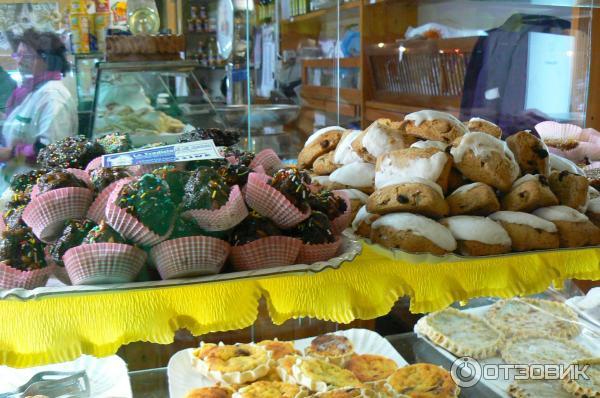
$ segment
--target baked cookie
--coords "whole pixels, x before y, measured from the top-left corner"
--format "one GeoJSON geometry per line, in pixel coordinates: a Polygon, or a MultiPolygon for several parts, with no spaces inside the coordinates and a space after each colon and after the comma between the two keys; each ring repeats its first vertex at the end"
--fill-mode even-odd
{"type": "Polygon", "coordinates": [[[600,398],[600,358],[596,356],[596,358],[582,359],[575,361],[574,364],[581,367],[588,366],[587,370],[585,372],[587,379],[580,377],[575,379],[571,377],[571,375],[567,373],[562,381],[562,385],[565,390],[572,394],[572,396],[580,398],[600,398]]]}
{"type": "Polygon", "coordinates": [[[352,228],[354,232],[358,235],[363,237],[370,238],[371,234],[371,224],[381,216],[377,214],[368,213],[366,204],[359,209],[357,214],[354,218],[352,224],[352,228]]]}
{"type": "Polygon", "coordinates": [[[423,110],[417,112],[411,113],[405,116],[403,126],[404,131],[408,134],[422,139],[440,141],[448,143],[452,142],[457,138],[467,133],[468,131],[467,127],[455,117],[448,113],[430,110],[423,110]]]}
{"type": "Polygon", "coordinates": [[[387,379],[398,367],[395,361],[386,357],[378,355],[365,354],[363,355],[353,355],[347,363],[346,362],[345,368],[349,370],[363,383],[371,383],[387,379]]]}
{"type": "Polygon", "coordinates": [[[307,397],[309,393],[305,387],[299,386],[294,384],[277,381],[257,381],[249,385],[241,388],[237,392],[233,394],[233,398],[261,398],[265,397],[274,398],[300,398],[307,397]]]}
{"type": "Polygon", "coordinates": [[[434,182],[422,178],[414,177],[406,179],[409,181],[393,185],[388,185],[375,191],[367,200],[367,211],[371,213],[380,214],[385,214],[399,212],[407,212],[420,214],[434,218],[442,217],[448,214],[448,205],[445,200],[441,187],[434,182]]]}
{"type": "Polygon", "coordinates": [[[511,189],[502,199],[502,209],[517,212],[530,212],[541,207],[553,206],[558,204],[558,200],[552,191],[545,176],[527,174],[514,182],[511,189]]]}
{"type": "Polygon", "coordinates": [[[414,137],[405,135],[401,129],[401,122],[393,122],[389,119],[378,119],[359,135],[356,138],[352,143],[353,150],[366,162],[375,163],[378,157],[386,153],[399,149],[407,148],[416,140],[414,137]]]}
{"type": "Polygon", "coordinates": [[[353,141],[363,132],[360,130],[349,130],[344,133],[334,152],[333,163],[340,165],[344,165],[356,162],[362,161],[362,158],[356,153],[352,147],[353,141]]]}
{"type": "Polygon", "coordinates": [[[232,388],[224,386],[213,386],[211,387],[205,387],[197,388],[192,390],[187,393],[185,398],[231,398],[234,392],[235,392],[232,388]]]}
{"type": "Polygon", "coordinates": [[[552,172],[549,178],[549,184],[551,189],[558,199],[561,205],[568,206],[582,212],[585,212],[588,200],[588,194],[589,182],[586,177],[574,174],[567,171],[560,172],[552,172]]]}
{"type": "Polygon", "coordinates": [[[470,216],[455,216],[442,219],[440,223],[449,229],[457,242],[459,253],[466,256],[481,256],[502,254],[510,252],[511,248],[511,241],[510,237],[500,224],[486,217],[470,216]]]}
{"type": "Polygon", "coordinates": [[[452,192],[446,199],[449,209],[450,216],[461,215],[466,215],[485,216],[500,210],[500,204],[493,189],[484,183],[477,182],[462,186],[452,192]]]}
{"type": "Polygon", "coordinates": [[[419,363],[399,368],[388,379],[386,384],[388,388],[397,393],[403,394],[407,394],[411,397],[420,398],[450,398],[459,397],[460,389],[453,380],[449,372],[442,368],[436,365],[427,363],[419,363]]]}
{"type": "Polygon", "coordinates": [[[445,152],[450,145],[449,143],[444,142],[440,141],[426,140],[419,140],[421,141],[417,141],[411,145],[410,144],[410,148],[417,148],[421,149],[434,148],[445,152]]]}
{"type": "MultiPolygon", "coordinates": [[[[501,356],[504,361],[509,364],[530,365],[559,364],[567,364],[579,359],[591,356],[590,352],[582,346],[572,341],[564,339],[547,337],[539,335],[537,336],[521,336],[508,340],[501,350],[501,356]]],[[[545,334],[545,330],[538,331],[545,334]]]]}
{"type": "Polygon", "coordinates": [[[312,340],[310,346],[307,347],[305,351],[305,355],[321,359],[325,359],[332,363],[340,366],[344,366],[354,353],[354,348],[352,342],[347,338],[345,336],[332,334],[325,334],[317,337],[312,340]]]}
{"type": "Polygon", "coordinates": [[[472,132],[482,132],[490,135],[501,140],[502,136],[502,129],[495,124],[491,122],[481,118],[474,117],[469,120],[467,124],[467,128],[472,132]]]}
{"type": "Polygon", "coordinates": [[[582,175],[586,175],[584,171],[578,167],[575,163],[567,159],[552,153],[550,153],[549,158],[550,167],[551,171],[567,171],[574,174],[582,175]]]}
{"type": "Polygon", "coordinates": [[[375,175],[375,166],[370,163],[355,162],[341,167],[335,170],[329,177],[329,181],[332,183],[342,187],[349,187],[357,189],[368,194],[372,193],[373,191],[375,175]]]}
{"type": "Polygon", "coordinates": [[[300,354],[298,350],[296,350],[292,341],[265,340],[264,340],[256,344],[263,347],[267,350],[271,352],[273,360],[278,360],[288,355],[293,355],[300,354]]]}
{"type": "Polygon", "coordinates": [[[443,310],[428,315],[420,319],[415,326],[415,331],[427,337],[437,345],[449,351],[458,357],[467,356],[480,359],[496,356],[503,341],[504,335],[482,318],[449,307],[443,310]]]}
{"type": "Polygon", "coordinates": [[[558,248],[560,244],[558,230],[555,224],[551,222],[531,214],[521,212],[505,211],[500,211],[489,215],[489,218],[499,222],[509,235],[512,242],[512,249],[515,251],[525,251],[551,249],[558,248]]]}
{"type": "Polygon", "coordinates": [[[509,386],[508,394],[512,398],[572,398],[572,395],[563,389],[560,382],[555,380],[521,380],[513,383],[509,386]]]}
{"type": "Polygon", "coordinates": [[[351,209],[351,215],[352,213],[351,219],[354,219],[360,208],[365,205],[367,201],[369,196],[363,192],[356,189],[343,189],[335,191],[345,194],[350,201],[351,209]]]}
{"type": "Polygon", "coordinates": [[[461,187],[462,186],[473,183],[463,175],[459,170],[452,166],[448,179],[448,188],[447,192],[452,192],[461,187]]]}
{"type": "Polygon", "coordinates": [[[571,247],[580,247],[600,244],[600,228],[594,225],[585,215],[570,207],[564,206],[552,206],[538,209],[532,213],[546,220],[553,222],[558,229],[559,233],[560,247],[568,248],[571,247]]]}
{"type": "Polygon", "coordinates": [[[313,187],[313,191],[328,190],[345,189],[348,187],[345,185],[333,182],[330,180],[329,176],[319,176],[312,174],[310,176],[311,180],[311,184],[313,187]]]}
{"type": "Polygon", "coordinates": [[[252,344],[245,344],[225,345],[221,343],[218,345],[202,343],[199,349],[192,351],[192,366],[205,376],[229,384],[242,384],[254,381],[266,375],[269,371],[273,362],[271,358],[272,353],[263,347],[252,344]]]}
{"type": "Polygon", "coordinates": [[[345,131],[346,130],[338,126],[329,127],[318,130],[310,136],[305,143],[305,145],[298,156],[298,167],[305,169],[310,169],[317,158],[335,149],[345,131]]]}
{"type": "Polygon", "coordinates": [[[311,397],[318,398],[381,398],[378,393],[369,389],[349,387],[345,388],[335,389],[330,391],[318,393],[311,397]]]}
{"type": "Polygon", "coordinates": [[[486,314],[486,318],[494,327],[503,332],[508,336],[515,334],[522,335],[536,335],[542,333],[551,338],[565,338],[569,339],[579,335],[580,331],[577,314],[565,304],[548,300],[529,298],[513,298],[515,299],[501,300],[492,305],[486,314]]]}
{"type": "Polygon", "coordinates": [[[314,161],[313,166],[313,172],[318,175],[329,175],[339,167],[339,165],[335,164],[333,158],[334,160],[334,152],[332,151],[320,156],[314,161]]]}
{"type": "Polygon", "coordinates": [[[505,143],[488,134],[479,132],[475,132],[466,134],[455,141],[451,149],[451,153],[454,158],[455,167],[466,177],[472,181],[485,183],[504,192],[509,191],[513,183],[519,176],[519,167],[512,153],[505,143]]]}
{"type": "Polygon", "coordinates": [[[408,148],[387,153],[378,158],[376,166],[375,181],[375,186],[377,190],[390,185],[395,185],[407,181],[407,179],[417,177],[436,182],[446,193],[448,185],[448,179],[452,166],[452,158],[446,153],[434,148],[419,149],[421,148],[408,148]]]}
{"type": "Polygon", "coordinates": [[[443,255],[456,250],[457,244],[452,234],[447,228],[431,219],[419,215],[408,213],[395,213],[385,215],[374,221],[371,225],[371,240],[389,249],[399,249],[413,253],[430,253],[438,255],[443,255]]]}
{"type": "Polygon", "coordinates": [[[548,176],[550,171],[549,158],[549,153],[546,145],[529,131],[521,131],[506,138],[506,143],[514,155],[521,170],[521,174],[538,174],[548,176]]]}
{"type": "Polygon", "coordinates": [[[292,373],[298,384],[304,386],[313,391],[320,392],[324,392],[331,389],[346,387],[361,387],[361,383],[354,375],[351,371],[347,370],[325,360],[312,357],[306,357],[302,358],[298,358],[292,369],[292,373]]]}
{"type": "Polygon", "coordinates": [[[587,207],[586,215],[592,223],[593,223],[598,227],[600,227],[600,198],[596,198],[590,200],[587,207]]]}

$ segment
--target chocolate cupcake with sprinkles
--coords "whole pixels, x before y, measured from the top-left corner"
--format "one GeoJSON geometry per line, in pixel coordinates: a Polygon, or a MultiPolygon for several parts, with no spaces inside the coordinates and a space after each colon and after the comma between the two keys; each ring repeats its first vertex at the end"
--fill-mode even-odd
{"type": "Polygon", "coordinates": [[[303,243],[296,263],[311,264],[318,261],[325,261],[335,256],[341,245],[342,241],[340,237],[334,235],[329,217],[325,213],[313,210],[309,218],[308,218],[289,231],[290,236],[299,238],[303,243]]]}

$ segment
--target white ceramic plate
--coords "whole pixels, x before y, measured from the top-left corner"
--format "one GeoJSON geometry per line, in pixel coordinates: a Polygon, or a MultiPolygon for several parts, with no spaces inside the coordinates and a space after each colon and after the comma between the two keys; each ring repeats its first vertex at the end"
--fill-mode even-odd
{"type": "MultiPolygon", "coordinates": [[[[600,330],[584,320],[579,319],[583,329],[581,334],[572,340],[591,351],[596,356],[600,356],[600,330]]],[[[490,380],[482,379],[482,382],[502,397],[510,398],[507,392],[509,387],[513,380],[509,379],[490,380]]],[[[483,317],[491,306],[490,305],[467,309],[463,311],[480,317],[483,317]]],[[[448,351],[436,345],[424,336],[420,336],[451,361],[453,361],[458,358],[448,351]]],[[[501,364],[505,362],[499,357],[494,357],[479,361],[480,364],[501,364]]]]}
{"type": "MultiPolygon", "coordinates": [[[[201,375],[192,368],[190,360],[190,352],[194,349],[187,349],[178,352],[169,360],[168,369],[169,390],[171,398],[184,398],[188,391],[194,388],[214,385],[215,383],[209,379],[201,375]]],[[[352,329],[336,332],[334,334],[345,336],[353,342],[356,352],[360,354],[373,354],[382,355],[392,359],[400,366],[404,366],[408,364],[406,360],[396,351],[389,341],[377,333],[366,329],[352,329]]],[[[295,341],[295,345],[298,350],[303,351],[310,343],[314,337],[311,337],[295,341]]]]}
{"type": "Polygon", "coordinates": [[[96,358],[92,356],[85,355],[73,361],[43,366],[20,369],[11,368],[6,366],[0,366],[0,393],[13,391],[28,382],[32,376],[42,371],[54,371],[73,372],[86,371],[90,384],[91,392],[90,397],[97,398],[132,398],[132,392],[126,364],[121,358],[115,355],[103,358],[96,358]]]}

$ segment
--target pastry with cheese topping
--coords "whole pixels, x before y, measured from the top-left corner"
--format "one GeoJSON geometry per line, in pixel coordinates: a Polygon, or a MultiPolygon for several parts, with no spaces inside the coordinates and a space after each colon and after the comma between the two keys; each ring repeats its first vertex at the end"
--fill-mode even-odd
{"type": "Polygon", "coordinates": [[[198,388],[192,390],[187,393],[185,398],[231,398],[234,390],[228,387],[224,386],[214,386],[210,387],[206,387],[198,388]]]}
{"type": "Polygon", "coordinates": [[[324,392],[332,389],[346,387],[362,387],[361,383],[352,372],[325,360],[316,358],[306,357],[302,358],[298,358],[292,369],[292,373],[298,384],[306,387],[313,391],[320,392],[324,392]]]}
{"type": "Polygon", "coordinates": [[[387,379],[387,386],[391,391],[407,395],[416,398],[453,398],[458,397],[460,389],[453,380],[449,372],[439,366],[427,363],[420,363],[399,368],[387,379]]]}
{"type": "Polygon", "coordinates": [[[287,355],[277,360],[275,366],[275,370],[281,380],[288,383],[297,384],[295,377],[294,379],[292,368],[296,364],[297,360],[301,356],[293,354],[294,355],[287,355]]]}
{"type": "Polygon", "coordinates": [[[356,377],[363,383],[371,383],[387,379],[398,367],[395,361],[389,358],[379,355],[365,354],[363,355],[355,355],[346,363],[345,368],[353,372],[356,377]]]}
{"type": "Polygon", "coordinates": [[[277,381],[258,381],[241,388],[233,395],[233,398],[302,398],[308,396],[308,390],[304,387],[289,383],[277,381]]]}
{"type": "Polygon", "coordinates": [[[331,362],[342,367],[347,362],[354,353],[354,348],[352,342],[344,336],[332,334],[324,334],[313,339],[309,347],[306,348],[305,353],[306,355],[322,359],[326,359],[331,362]]]}
{"type": "Polygon", "coordinates": [[[263,347],[272,353],[272,359],[276,361],[288,355],[300,354],[299,350],[296,350],[292,341],[279,341],[277,339],[273,340],[264,340],[256,344],[263,347]]]}

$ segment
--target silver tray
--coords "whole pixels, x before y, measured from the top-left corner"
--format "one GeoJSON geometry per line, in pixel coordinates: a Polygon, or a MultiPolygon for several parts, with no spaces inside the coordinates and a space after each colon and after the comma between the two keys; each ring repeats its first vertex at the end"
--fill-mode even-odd
{"type": "Polygon", "coordinates": [[[317,273],[329,268],[336,269],[340,267],[342,263],[352,261],[362,250],[362,244],[355,239],[350,237],[344,232],[342,243],[337,256],[326,261],[316,262],[312,264],[297,264],[274,267],[257,270],[234,272],[191,278],[144,282],[136,282],[119,284],[41,287],[30,290],[20,288],[0,290],[0,299],[12,299],[29,300],[44,297],[54,297],[62,295],[84,294],[88,293],[101,292],[121,291],[162,287],[181,286],[199,284],[212,282],[294,274],[300,275],[305,274],[317,273]]]}

